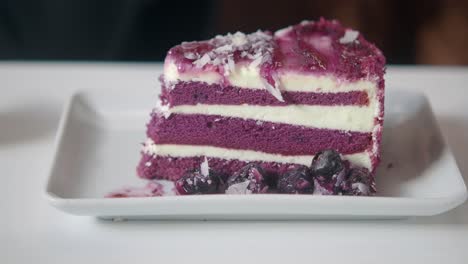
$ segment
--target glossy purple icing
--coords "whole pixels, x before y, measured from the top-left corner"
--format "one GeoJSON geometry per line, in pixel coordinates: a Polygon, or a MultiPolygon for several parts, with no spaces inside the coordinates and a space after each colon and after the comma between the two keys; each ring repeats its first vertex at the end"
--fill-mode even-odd
{"type": "Polygon", "coordinates": [[[335,130],[311,128],[300,126],[268,122],[261,122],[253,120],[246,120],[239,118],[226,118],[221,116],[203,115],[191,115],[173,114],[167,119],[155,114],[147,127],[147,136],[159,144],[206,145],[234,149],[245,149],[285,155],[312,155],[323,149],[334,149],[343,154],[350,154],[360,152],[372,148],[372,142],[371,133],[349,132],[335,130]]]}
{"type": "Polygon", "coordinates": [[[225,86],[217,84],[213,84],[209,85],[202,82],[179,82],[169,89],[165,87],[164,82],[161,97],[164,102],[168,103],[170,107],[180,105],[194,105],[198,103],[207,104],[214,104],[237,105],[243,104],[256,105],[265,105],[282,106],[294,104],[315,105],[368,105],[369,101],[368,94],[364,91],[355,91],[336,93],[318,93],[296,92],[282,92],[284,102],[277,100],[272,94],[265,90],[261,89],[248,89],[231,86],[225,86]]]}
{"type": "Polygon", "coordinates": [[[273,86],[278,86],[277,77],[279,73],[288,72],[296,72],[308,74],[312,73],[318,75],[331,75],[344,81],[354,81],[360,79],[370,79],[378,82],[382,81],[385,69],[385,58],[380,50],[374,45],[370,43],[359,33],[343,26],[336,20],[326,20],[322,18],[318,21],[306,21],[279,31],[273,35],[269,32],[258,31],[254,33],[245,35],[245,41],[236,41],[236,34],[232,35],[221,36],[205,41],[183,43],[169,50],[167,59],[175,62],[179,72],[194,71],[211,71],[216,72],[223,76],[227,76],[232,65],[239,62],[253,63],[260,68],[260,73],[264,80],[273,86]],[[354,34],[353,38],[346,37],[354,34]]]}
{"type": "Polygon", "coordinates": [[[381,51],[374,45],[370,43],[360,34],[356,31],[344,27],[336,20],[328,21],[323,18],[316,22],[304,22],[286,29],[275,34],[275,40],[279,50],[274,59],[280,63],[279,71],[292,71],[321,74],[328,74],[351,81],[365,78],[369,78],[379,80],[383,78],[385,66],[385,59],[381,51]],[[346,31],[358,34],[355,39],[345,39],[346,31]]]}

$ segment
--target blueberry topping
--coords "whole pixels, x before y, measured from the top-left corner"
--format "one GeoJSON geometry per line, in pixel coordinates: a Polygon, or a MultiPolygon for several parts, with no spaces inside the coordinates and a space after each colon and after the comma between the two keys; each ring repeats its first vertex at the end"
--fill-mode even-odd
{"type": "Polygon", "coordinates": [[[330,149],[331,150],[325,150],[318,152],[312,160],[311,169],[312,174],[319,175],[330,178],[338,173],[343,170],[343,162],[338,152],[330,149]]]}
{"type": "Polygon", "coordinates": [[[348,195],[363,196],[367,196],[371,195],[375,193],[375,187],[370,173],[367,169],[359,167],[355,167],[350,170],[348,174],[346,182],[343,186],[343,193],[348,195]]]}
{"type": "Polygon", "coordinates": [[[218,193],[218,186],[221,181],[220,175],[210,169],[208,173],[203,174],[200,170],[196,169],[194,170],[188,171],[179,179],[175,183],[175,187],[177,194],[181,195],[200,194],[211,194],[218,193]]]}
{"type": "Polygon", "coordinates": [[[262,193],[266,193],[268,190],[268,186],[266,182],[266,174],[264,170],[258,164],[250,163],[232,175],[228,178],[226,183],[227,187],[225,191],[228,194],[239,194],[262,193]]]}
{"type": "Polygon", "coordinates": [[[338,194],[342,193],[342,186],[345,181],[349,166],[349,162],[342,160],[340,155],[337,151],[333,150],[324,150],[317,153],[312,162],[311,167],[311,172],[314,182],[315,192],[318,194],[323,194],[327,195],[338,194]]]}
{"type": "Polygon", "coordinates": [[[277,188],[279,193],[300,194],[309,194],[313,193],[314,189],[313,179],[312,179],[309,168],[303,165],[299,165],[279,176],[277,188]]]}

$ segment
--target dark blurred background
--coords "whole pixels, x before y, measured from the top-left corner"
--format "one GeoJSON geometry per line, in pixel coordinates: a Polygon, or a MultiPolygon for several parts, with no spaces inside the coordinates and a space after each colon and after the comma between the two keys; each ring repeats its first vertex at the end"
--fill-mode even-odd
{"type": "Polygon", "coordinates": [[[299,0],[275,1],[260,0],[180,1],[137,0],[38,0],[34,1],[16,0],[0,0],[0,60],[70,60],[115,61],[161,61],[170,47],[184,41],[197,40],[210,38],[217,34],[239,31],[250,32],[258,29],[275,30],[306,19],[315,20],[322,16],[326,18],[337,18],[345,25],[358,29],[371,41],[376,43],[385,53],[390,64],[433,64],[468,65],[468,1],[444,0],[413,1],[409,0],[329,0],[325,1],[299,0]]]}

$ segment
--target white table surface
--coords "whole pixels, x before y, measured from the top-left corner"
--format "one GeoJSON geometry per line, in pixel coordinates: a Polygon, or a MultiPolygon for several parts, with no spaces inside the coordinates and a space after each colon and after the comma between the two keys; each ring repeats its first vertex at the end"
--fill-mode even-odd
{"type": "MultiPolygon", "coordinates": [[[[234,222],[184,222],[170,221],[108,222],[89,217],[82,217],[65,214],[50,206],[44,197],[44,187],[52,156],[52,147],[61,110],[66,99],[75,89],[106,89],[110,91],[115,87],[125,87],[133,89],[155,85],[161,68],[159,64],[41,63],[5,63],[0,63],[0,215],[0,263],[86,263],[167,263],[297,263],[468,263],[468,203],[440,216],[387,221],[368,221],[234,222]]],[[[443,132],[451,146],[466,182],[468,182],[468,68],[412,67],[389,67],[387,75],[387,89],[400,88],[422,91],[429,97],[443,132]]]]}

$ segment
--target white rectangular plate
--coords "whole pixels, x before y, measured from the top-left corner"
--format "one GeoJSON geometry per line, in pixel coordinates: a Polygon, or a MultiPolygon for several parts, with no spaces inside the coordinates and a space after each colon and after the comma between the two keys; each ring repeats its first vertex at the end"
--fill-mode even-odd
{"type": "Polygon", "coordinates": [[[62,116],[57,138],[55,156],[46,190],[46,194],[50,203],[59,209],[72,214],[98,216],[104,218],[147,219],[306,219],[399,218],[439,214],[458,206],[466,200],[467,191],[452,154],[443,140],[427,99],[423,95],[388,89],[386,96],[386,111],[383,141],[383,159],[377,173],[377,187],[379,191],[377,197],[361,197],[269,194],[261,195],[227,195],[171,196],[144,198],[103,198],[107,193],[125,186],[144,186],[144,180],[137,178],[135,170],[139,158],[140,144],[145,138],[145,125],[149,118],[149,113],[155,102],[155,91],[133,89],[123,90],[85,91],[75,94],[70,100],[62,116]]]}

